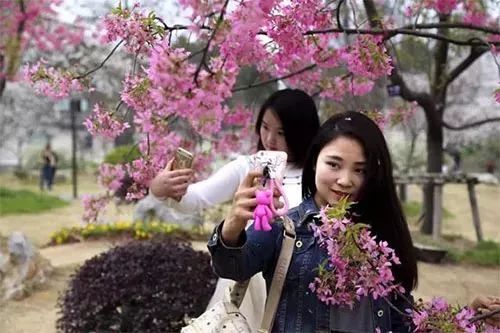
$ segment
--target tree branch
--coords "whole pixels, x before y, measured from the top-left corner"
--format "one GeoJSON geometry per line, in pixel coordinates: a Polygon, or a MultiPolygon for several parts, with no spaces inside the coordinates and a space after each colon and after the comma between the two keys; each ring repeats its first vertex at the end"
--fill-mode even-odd
{"type": "MultiPolygon", "coordinates": [[[[333,33],[340,33],[362,35],[382,35],[385,41],[399,35],[407,35],[444,41],[457,45],[464,46],[476,46],[493,45],[498,46],[500,45],[500,41],[489,42],[483,41],[478,38],[471,38],[466,40],[453,38],[442,35],[441,34],[418,31],[411,29],[404,28],[388,29],[382,29],[378,28],[370,29],[339,28],[338,28],[330,28],[332,29],[316,30],[307,31],[302,34],[306,36],[311,35],[333,33]]],[[[498,34],[500,34],[499,30],[498,34]]]]}
{"type": "Polygon", "coordinates": [[[266,85],[268,84],[277,82],[277,81],[286,79],[302,73],[312,69],[316,67],[318,65],[314,64],[305,67],[295,72],[293,72],[283,76],[259,82],[245,86],[237,87],[233,89],[232,90],[233,93],[236,92],[250,89],[266,85]]]}
{"type": "Polygon", "coordinates": [[[22,41],[22,34],[24,33],[26,20],[27,20],[26,11],[24,0],[19,0],[19,10],[22,18],[19,22],[16,32],[15,38],[16,42],[15,46],[17,49],[18,54],[15,54],[15,52],[12,52],[12,57],[10,60],[4,55],[0,53],[0,99],[6,87],[6,82],[8,77],[12,76],[17,69],[16,62],[20,59],[14,59],[17,57],[21,57],[20,52],[22,41]]]}
{"type": "Polygon", "coordinates": [[[210,46],[210,45],[214,38],[216,34],[218,29],[222,23],[229,0],[226,0],[223,6],[222,6],[220,14],[215,27],[211,34],[209,39],[204,49],[203,48],[202,58],[194,74],[194,79],[193,79],[196,85],[198,85],[198,77],[201,70],[204,65],[207,67],[206,63],[206,59],[210,46]]]}
{"type": "Polygon", "coordinates": [[[486,52],[488,51],[488,47],[471,47],[469,56],[466,58],[451,71],[448,75],[445,85],[448,86],[463,72],[471,65],[480,57],[486,52]]]}
{"type": "Polygon", "coordinates": [[[75,79],[80,79],[84,78],[89,75],[95,72],[104,66],[105,64],[110,58],[118,48],[124,41],[123,38],[112,50],[108,55],[98,66],[91,70],[85,73],[74,78],[75,79]]]}
{"type": "Polygon", "coordinates": [[[486,124],[487,123],[496,122],[500,122],[500,117],[492,117],[494,118],[489,118],[478,121],[475,121],[470,123],[459,125],[451,125],[443,120],[442,123],[443,127],[444,127],[450,130],[457,131],[468,129],[486,124]]]}
{"type": "Polygon", "coordinates": [[[340,0],[337,7],[336,12],[336,19],[338,28],[343,29],[343,28],[340,17],[340,13],[341,7],[344,2],[344,0],[340,0]]]}
{"type": "MultiPolygon", "coordinates": [[[[433,82],[431,84],[431,94],[437,102],[439,104],[444,105],[445,101],[446,91],[446,66],[448,62],[448,57],[449,43],[446,41],[441,41],[436,44],[435,48],[434,61],[435,61],[433,82]]],[[[444,23],[449,21],[450,15],[440,14],[439,17],[439,21],[444,23]]],[[[440,29],[438,31],[442,34],[447,34],[448,31],[440,29]]]]}
{"type": "Polygon", "coordinates": [[[500,30],[495,28],[475,25],[471,24],[456,22],[442,22],[438,23],[431,23],[413,24],[401,27],[404,29],[408,29],[412,30],[419,29],[437,29],[441,28],[450,29],[460,29],[478,31],[494,34],[500,34],[500,30]]]}

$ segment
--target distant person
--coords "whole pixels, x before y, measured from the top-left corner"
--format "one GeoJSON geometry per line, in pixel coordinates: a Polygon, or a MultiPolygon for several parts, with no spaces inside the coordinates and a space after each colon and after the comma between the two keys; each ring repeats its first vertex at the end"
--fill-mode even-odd
{"type": "Polygon", "coordinates": [[[488,160],[485,165],[485,170],[486,172],[491,174],[495,173],[496,169],[496,165],[494,161],[492,160],[488,160]]]}
{"type": "Polygon", "coordinates": [[[41,153],[41,157],[42,165],[41,173],[40,188],[42,191],[46,189],[50,191],[52,188],[54,181],[57,164],[57,159],[56,154],[52,151],[50,143],[47,143],[44,149],[41,153]]]}

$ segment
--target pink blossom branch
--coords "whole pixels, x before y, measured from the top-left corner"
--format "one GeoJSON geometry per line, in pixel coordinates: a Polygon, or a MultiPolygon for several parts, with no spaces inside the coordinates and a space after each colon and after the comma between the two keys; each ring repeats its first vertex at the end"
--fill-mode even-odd
{"type": "MultiPolygon", "coordinates": [[[[394,290],[396,294],[402,298],[408,305],[410,305],[413,310],[418,312],[418,310],[413,303],[407,297],[403,295],[404,294],[396,289],[394,290]]],[[[411,317],[411,315],[401,312],[387,297],[383,297],[390,307],[394,309],[400,314],[404,316],[411,317]]],[[[365,252],[360,246],[357,241],[354,235],[355,234],[350,235],[352,236],[353,241],[356,246],[361,252],[365,252]]],[[[367,261],[374,271],[377,271],[377,267],[373,264],[368,255],[367,260],[367,261]]]]}

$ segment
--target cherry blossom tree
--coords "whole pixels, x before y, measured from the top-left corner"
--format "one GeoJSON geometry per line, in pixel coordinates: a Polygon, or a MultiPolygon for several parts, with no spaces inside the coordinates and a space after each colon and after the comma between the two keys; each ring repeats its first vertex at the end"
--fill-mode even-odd
{"type": "MultiPolygon", "coordinates": [[[[166,21],[137,4],[130,9],[119,5],[103,19],[100,41],[113,45],[112,52],[94,69],[86,72],[52,67],[41,62],[25,67],[24,76],[32,82],[37,91],[58,98],[92,86],[91,75],[106,63],[117,49],[123,48],[137,59],[123,81],[123,88],[116,109],[97,104],[86,125],[92,134],[114,138],[131,125],[123,121],[124,115],[120,106],[124,104],[134,111],[134,124],[140,133],[139,147],[144,156],[124,168],[134,181],[129,190],[129,198],[138,198],[145,194],[151,177],[164,166],[175,146],[203,139],[211,142],[215,151],[235,149],[235,142],[245,134],[234,132],[229,136],[221,136],[221,128],[248,129],[251,113],[243,106],[230,102],[235,93],[282,81],[290,86],[303,89],[318,97],[337,101],[368,94],[378,80],[390,80],[404,100],[417,103],[424,113],[427,121],[427,172],[441,172],[443,128],[462,129],[500,120],[500,117],[478,120],[468,124],[451,124],[443,121],[448,87],[480,57],[487,53],[496,56],[500,42],[499,16],[492,17],[488,8],[489,2],[476,0],[441,0],[405,1],[391,7],[382,1],[266,0],[244,1],[216,0],[178,0],[179,4],[187,14],[188,24],[166,21]],[[419,91],[410,85],[400,67],[394,45],[408,38],[427,40],[433,56],[430,66],[432,73],[427,91],[419,91]],[[262,76],[261,80],[240,86],[236,84],[239,73],[248,66],[254,66],[262,76]],[[181,35],[204,45],[198,50],[192,51],[175,46],[174,41],[181,35]],[[186,140],[172,131],[171,125],[178,121],[187,124],[195,140],[186,140]],[[458,48],[469,53],[451,62],[450,52],[458,48]],[[198,56],[199,62],[189,61],[198,56]]],[[[426,202],[426,212],[432,212],[432,197],[429,191],[426,202]]],[[[424,232],[430,232],[429,225],[424,224],[424,232]]],[[[498,91],[491,94],[499,100],[498,91]]]]}
{"type": "Polygon", "coordinates": [[[16,75],[22,60],[23,54],[28,50],[33,49],[41,51],[59,51],[69,45],[74,45],[80,43],[83,37],[83,29],[79,27],[77,22],[71,26],[65,23],[60,22],[57,18],[57,6],[61,4],[63,0],[18,0],[14,1],[0,1],[0,34],[0,99],[4,91],[7,81],[16,79],[16,75]]]}

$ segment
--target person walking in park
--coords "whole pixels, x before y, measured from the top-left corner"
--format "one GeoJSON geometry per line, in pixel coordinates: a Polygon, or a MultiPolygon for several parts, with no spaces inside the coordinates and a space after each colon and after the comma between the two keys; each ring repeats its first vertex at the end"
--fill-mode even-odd
{"type": "MultiPolygon", "coordinates": [[[[288,216],[294,222],[296,237],[295,245],[275,316],[272,333],[298,332],[306,333],[319,332],[375,332],[377,327],[381,332],[411,332],[404,318],[405,309],[410,307],[402,297],[390,296],[391,306],[382,298],[362,297],[353,310],[325,304],[308,287],[317,276],[317,267],[327,259],[327,254],[319,246],[310,225],[320,223],[318,216],[320,207],[336,204],[339,200],[347,196],[354,203],[349,211],[351,220],[370,225],[372,234],[385,241],[394,249],[402,264],[391,267],[396,283],[400,283],[407,292],[406,298],[411,299],[409,292],[417,286],[417,265],[409,230],[395,190],[391,158],[382,132],[370,118],[358,112],[345,112],[332,117],[321,127],[312,144],[303,168],[302,185],[303,200],[299,206],[289,211],[288,216]]],[[[257,231],[252,227],[246,227],[256,205],[255,193],[259,188],[255,180],[263,176],[262,170],[249,172],[236,192],[230,212],[225,220],[216,227],[208,242],[208,247],[212,257],[212,264],[218,276],[244,282],[259,271],[263,273],[269,293],[269,289],[284,236],[284,226],[280,223],[272,223],[272,230],[268,232],[257,231]]]]}
{"type": "Polygon", "coordinates": [[[42,165],[40,179],[40,188],[43,192],[46,189],[50,191],[52,188],[54,182],[56,169],[57,159],[55,153],[52,151],[50,143],[47,143],[45,147],[42,151],[40,157],[41,155],[41,161],[42,165]]]}
{"type": "MultiPolygon", "coordinates": [[[[271,94],[263,104],[260,109],[256,119],[255,130],[259,138],[257,150],[275,150],[287,152],[288,159],[283,186],[290,207],[298,205],[301,201],[301,182],[302,168],[304,164],[309,146],[320,125],[317,109],[313,100],[307,93],[297,89],[284,89],[271,94]]],[[[220,168],[207,179],[196,183],[190,183],[193,173],[191,169],[172,170],[172,160],[168,163],[167,167],[154,178],[150,187],[153,197],[165,199],[164,203],[183,212],[191,212],[209,208],[232,199],[238,187],[252,167],[253,156],[242,155],[220,168]]],[[[262,319],[266,296],[265,282],[260,273],[252,278],[240,308],[253,329],[256,329],[262,319]]],[[[224,279],[219,279],[215,292],[210,301],[208,307],[223,299],[226,289],[233,285],[235,281],[224,279]]]]}

